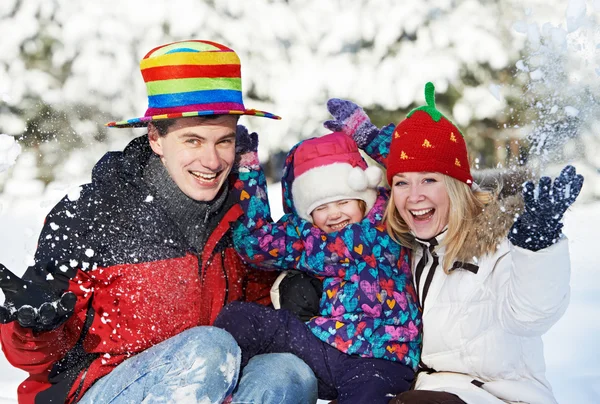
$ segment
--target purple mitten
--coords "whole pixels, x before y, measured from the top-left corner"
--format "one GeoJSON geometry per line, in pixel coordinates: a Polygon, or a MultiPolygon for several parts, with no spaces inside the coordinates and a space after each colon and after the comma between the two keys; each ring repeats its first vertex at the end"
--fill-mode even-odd
{"type": "Polygon", "coordinates": [[[258,150],[258,136],[256,132],[249,133],[246,127],[242,125],[237,125],[236,132],[236,164],[234,169],[237,171],[244,171],[255,170],[259,168],[259,162],[257,150],[258,150]]]}
{"type": "Polygon", "coordinates": [[[335,132],[341,132],[353,138],[361,149],[365,147],[380,131],[376,126],[372,124],[369,118],[363,109],[353,102],[336,98],[332,98],[327,103],[328,110],[335,120],[324,121],[324,126],[328,129],[335,132]]]}

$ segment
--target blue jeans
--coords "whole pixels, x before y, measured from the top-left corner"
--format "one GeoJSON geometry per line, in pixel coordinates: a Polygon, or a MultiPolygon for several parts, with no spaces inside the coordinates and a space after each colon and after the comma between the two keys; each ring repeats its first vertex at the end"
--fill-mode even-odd
{"type": "Polygon", "coordinates": [[[256,356],[243,370],[238,384],[241,352],[233,337],[225,331],[214,327],[203,326],[187,330],[128,359],[115,368],[112,372],[97,381],[86,393],[79,402],[84,404],[115,403],[220,403],[227,399],[232,399],[231,403],[243,404],[274,403],[317,403],[317,381],[311,369],[301,360],[290,354],[271,354],[256,356]]]}

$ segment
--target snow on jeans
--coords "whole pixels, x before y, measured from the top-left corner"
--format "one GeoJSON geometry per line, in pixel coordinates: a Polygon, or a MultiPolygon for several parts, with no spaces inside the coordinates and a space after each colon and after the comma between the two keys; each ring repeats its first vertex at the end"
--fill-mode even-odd
{"type": "Polygon", "coordinates": [[[238,389],[234,391],[238,381],[241,356],[240,349],[230,334],[215,327],[203,326],[189,329],[128,359],[115,368],[112,372],[97,381],[84,396],[80,402],[85,404],[102,403],[221,403],[233,396],[231,403],[314,403],[317,399],[317,383],[313,373],[305,363],[291,354],[272,354],[258,356],[244,368],[238,389]]]}

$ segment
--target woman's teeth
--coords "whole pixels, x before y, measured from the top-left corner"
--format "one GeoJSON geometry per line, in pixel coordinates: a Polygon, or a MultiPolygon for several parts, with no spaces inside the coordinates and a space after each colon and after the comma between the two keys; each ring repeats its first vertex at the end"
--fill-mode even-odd
{"type": "Polygon", "coordinates": [[[410,211],[413,216],[422,216],[432,211],[433,210],[431,207],[430,209],[416,210],[412,210],[410,211]]]}

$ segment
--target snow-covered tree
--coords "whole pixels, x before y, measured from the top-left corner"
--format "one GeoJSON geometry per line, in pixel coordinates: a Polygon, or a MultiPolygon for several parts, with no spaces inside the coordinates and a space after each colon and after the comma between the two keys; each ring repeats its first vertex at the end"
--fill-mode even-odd
{"type": "Polygon", "coordinates": [[[593,29],[595,8],[585,8],[585,0],[570,0],[568,5],[559,0],[498,1],[456,0],[329,0],[225,0],[150,2],[139,0],[105,0],[101,2],[75,2],[67,0],[3,0],[0,4],[0,120],[0,132],[21,136],[21,143],[39,157],[40,175],[47,181],[89,171],[91,166],[106,149],[121,148],[139,130],[105,129],[102,123],[144,115],[146,104],[145,88],[137,63],[153,47],[171,41],[192,38],[213,40],[231,46],[241,56],[246,106],[272,111],[285,118],[279,122],[257,119],[243,121],[261,134],[261,158],[286,150],[299,139],[324,133],[321,122],[329,117],[324,104],[329,97],[348,98],[366,107],[378,125],[401,120],[409,109],[423,102],[423,85],[430,80],[436,84],[439,106],[464,128],[468,142],[483,166],[497,163],[496,147],[504,148],[505,138],[522,138],[579,111],[578,121],[592,120],[573,99],[582,104],[597,91],[590,80],[578,81],[571,76],[579,69],[575,37],[593,29]],[[557,74],[552,75],[545,69],[551,66],[557,74]],[[555,104],[559,111],[550,116],[555,104]],[[540,24],[555,19],[555,24],[540,24]],[[559,81],[563,87],[554,89],[559,81]]]}

